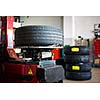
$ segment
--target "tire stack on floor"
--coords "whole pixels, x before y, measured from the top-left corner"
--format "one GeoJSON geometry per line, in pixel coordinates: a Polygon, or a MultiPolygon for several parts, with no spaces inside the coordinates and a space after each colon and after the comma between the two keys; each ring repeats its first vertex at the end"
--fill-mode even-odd
{"type": "Polygon", "coordinates": [[[65,56],[65,59],[64,59],[66,63],[66,76],[64,76],[68,79],[75,80],[87,80],[91,79],[92,74],[91,71],[92,66],[90,62],[89,47],[83,46],[71,46],[64,49],[65,56]]]}

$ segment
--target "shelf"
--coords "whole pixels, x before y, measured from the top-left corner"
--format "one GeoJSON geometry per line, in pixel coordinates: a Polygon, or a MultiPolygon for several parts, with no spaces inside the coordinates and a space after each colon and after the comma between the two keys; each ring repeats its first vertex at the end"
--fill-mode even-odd
{"type": "Polygon", "coordinates": [[[15,48],[63,48],[63,46],[18,46],[15,48]]]}

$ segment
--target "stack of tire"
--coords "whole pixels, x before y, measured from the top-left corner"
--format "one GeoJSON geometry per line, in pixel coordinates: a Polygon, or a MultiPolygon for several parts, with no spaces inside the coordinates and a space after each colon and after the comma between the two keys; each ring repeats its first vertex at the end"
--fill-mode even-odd
{"type": "Polygon", "coordinates": [[[75,80],[87,80],[91,79],[92,74],[91,71],[92,66],[90,62],[89,47],[83,46],[70,46],[66,48],[64,48],[65,58],[64,58],[66,65],[66,77],[65,75],[66,79],[75,80]]]}

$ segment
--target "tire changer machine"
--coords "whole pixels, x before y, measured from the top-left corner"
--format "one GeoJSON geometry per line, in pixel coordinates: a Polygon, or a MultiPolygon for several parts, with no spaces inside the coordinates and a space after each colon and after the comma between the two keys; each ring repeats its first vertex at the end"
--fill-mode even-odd
{"type": "Polygon", "coordinates": [[[41,65],[39,60],[38,62],[36,61],[32,61],[34,60],[29,61],[25,60],[19,58],[15,52],[14,47],[13,49],[14,45],[13,39],[14,37],[14,32],[13,27],[14,17],[12,16],[3,16],[5,17],[1,17],[2,22],[1,29],[1,33],[0,50],[0,82],[3,83],[42,83],[44,82],[48,83],[59,82],[63,82],[64,76],[64,71],[62,66],[60,65],[56,65],[55,63],[51,63],[52,62],[55,62],[51,60],[51,61],[48,60],[48,61],[41,61],[41,65]],[[41,66],[42,63],[42,68],[41,66]],[[50,62],[49,64],[48,62],[49,62],[50,62]]]}

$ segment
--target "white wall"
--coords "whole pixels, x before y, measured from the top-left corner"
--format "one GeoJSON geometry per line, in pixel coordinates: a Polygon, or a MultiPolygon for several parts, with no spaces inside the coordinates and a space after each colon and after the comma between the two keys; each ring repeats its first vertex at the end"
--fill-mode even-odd
{"type": "Polygon", "coordinates": [[[73,45],[73,40],[75,40],[78,36],[82,36],[82,37],[87,39],[88,38],[93,39],[94,37],[94,33],[92,32],[94,29],[94,24],[100,23],[100,16],[72,16],[74,17],[71,16],[64,16],[64,23],[63,21],[64,25],[64,37],[65,35],[64,40],[65,43],[63,43],[69,45],[67,44],[72,45],[73,45]],[[73,19],[74,18],[74,21],[73,19]]]}
{"type": "Polygon", "coordinates": [[[72,43],[73,38],[71,37],[73,36],[72,31],[72,16],[65,16],[64,15],[63,20],[64,34],[64,45],[71,45],[72,43]]]}
{"type": "Polygon", "coordinates": [[[94,33],[92,32],[94,29],[94,24],[100,23],[100,16],[75,16],[75,32],[76,36],[75,34],[76,38],[79,34],[80,35],[84,38],[93,38],[94,37],[94,33]]]}
{"type": "Polygon", "coordinates": [[[65,38],[72,38],[72,16],[64,16],[64,34],[65,38]]]}
{"type": "Polygon", "coordinates": [[[23,25],[21,26],[32,25],[48,25],[55,26],[61,29],[63,29],[63,17],[61,16],[32,16],[26,17],[28,16],[21,16],[20,18],[21,22],[25,22],[21,24],[23,25]]]}

